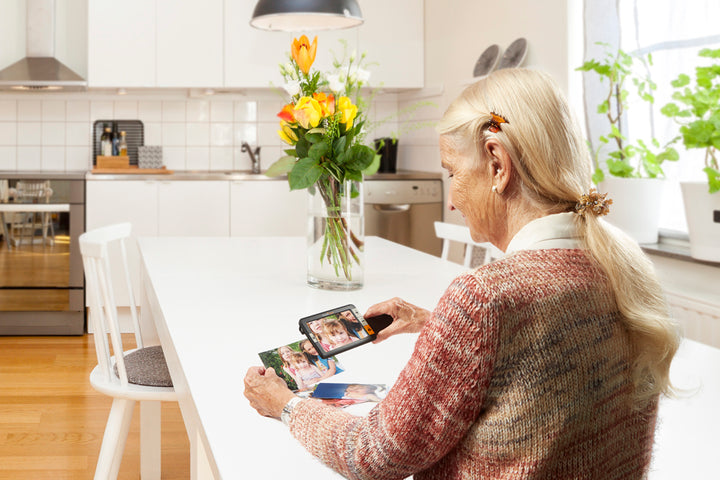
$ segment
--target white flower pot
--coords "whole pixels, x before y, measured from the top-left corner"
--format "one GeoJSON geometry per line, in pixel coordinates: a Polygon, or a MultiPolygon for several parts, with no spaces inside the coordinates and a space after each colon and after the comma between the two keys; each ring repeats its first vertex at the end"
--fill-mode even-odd
{"type": "Polygon", "coordinates": [[[681,182],[686,217],[690,241],[691,256],[697,259],[709,261],[720,262],[720,192],[713,194],[708,193],[708,186],[706,182],[681,182]]]}
{"type": "Polygon", "coordinates": [[[658,243],[658,230],[660,210],[660,201],[663,191],[665,182],[661,179],[633,178],[626,178],[612,177],[608,175],[599,187],[600,193],[608,192],[608,197],[613,200],[609,214],[604,218],[610,223],[622,230],[639,243],[644,244],[658,243]]]}

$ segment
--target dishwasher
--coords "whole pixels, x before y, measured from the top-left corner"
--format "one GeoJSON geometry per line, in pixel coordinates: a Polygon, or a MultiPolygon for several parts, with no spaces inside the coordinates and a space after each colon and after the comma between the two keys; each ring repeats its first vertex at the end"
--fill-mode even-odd
{"type": "Polygon", "coordinates": [[[442,241],[435,236],[434,221],[442,221],[443,209],[443,184],[441,179],[380,179],[364,181],[365,235],[381,237],[439,257],[442,247],[442,241]]]}

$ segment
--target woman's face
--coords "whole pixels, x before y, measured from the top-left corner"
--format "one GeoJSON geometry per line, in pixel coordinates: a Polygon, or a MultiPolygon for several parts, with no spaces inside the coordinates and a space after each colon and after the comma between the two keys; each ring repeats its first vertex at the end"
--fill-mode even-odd
{"type": "Polygon", "coordinates": [[[316,350],[313,345],[309,343],[304,343],[302,349],[303,347],[304,352],[305,352],[311,355],[318,356],[318,354],[316,350]]]}
{"type": "Polygon", "coordinates": [[[322,332],[322,320],[316,320],[314,321],[308,322],[308,324],[313,333],[318,334],[322,332]]]}
{"type": "Polygon", "coordinates": [[[289,361],[292,354],[292,352],[290,348],[286,347],[281,347],[280,350],[280,355],[283,360],[287,362],[289,361]]]}
{"type": "Polygon", "coordinates": [[[466,224],[469,228],[474,241],[479,242],[490,241],[492,217],[491,201],[490,197],[492,185],[492,178],[489,171],[475,165],[474,152],[466,152],[461,149],[452,138],[446,135],[441,135],[439,141],[442,166],[448,173],[450,186],[448,192],[448,205],[451,210],[458,210],[463,216],[466,224]]]}

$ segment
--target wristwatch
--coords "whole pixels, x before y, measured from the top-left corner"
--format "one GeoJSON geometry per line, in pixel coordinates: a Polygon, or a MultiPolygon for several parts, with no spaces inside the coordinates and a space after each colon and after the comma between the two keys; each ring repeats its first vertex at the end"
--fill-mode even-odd
{"type": "Polygon", "coordinates": [[[302,398],[298,397],[294,397],[288,401],[286,405],[283,408],[281,415],[281,420],[283,424],[288,425],[290,420],[290,416],[296,405],[302,401],[302,398]]]}

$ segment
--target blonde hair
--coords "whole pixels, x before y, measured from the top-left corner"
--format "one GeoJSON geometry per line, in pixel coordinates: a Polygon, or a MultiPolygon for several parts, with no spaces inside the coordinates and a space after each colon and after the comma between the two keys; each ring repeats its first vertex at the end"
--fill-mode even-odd
{"type": "MultiPolygon", "coordinates": [[[[474,148],[476,163],[481,164],[485,159],[484,143],[490,138],[496,138],[509,153],[520,188],[520,194],[544,212],[553,213],[572,210],[583,193],[587,193],[591,186],[591,160],[579,126],[573,118],[566,100],[550,76],[542,72],[525,69],[501,69],[470,86],[450,105],[438,126],[439,134],[450,136],[460,148],[474,148]],[[502,115],[509,123],[502,123],[499,129],[488,129],[491,113],[502,115]]],[[[637,403],[641,404],[661,393],[670,394],[669,368],[672,358],[679,345],[679,334],[669,314],[662,289],[650,261],[635,242],[622,232],[594,215],[575,215],[575,223],[585,248],[607,275],[630,338],[634,356],[632,375],[637,403]]]]}

